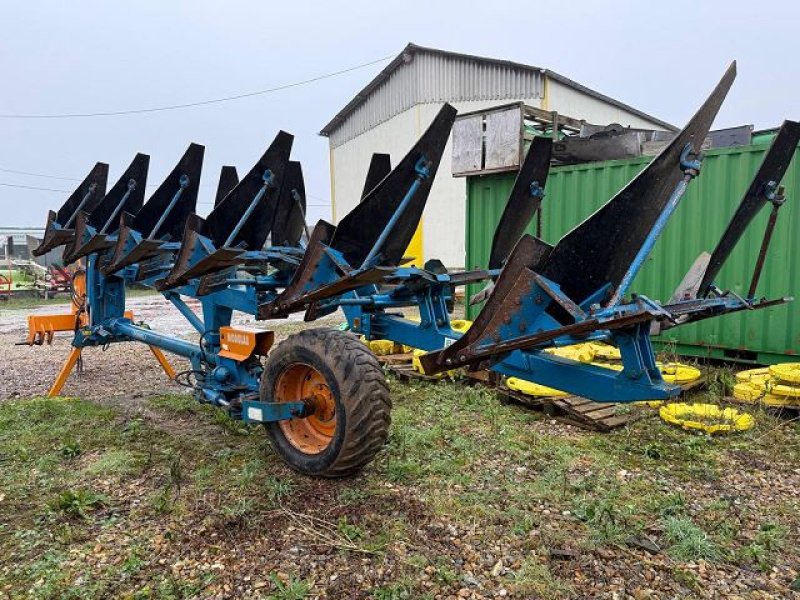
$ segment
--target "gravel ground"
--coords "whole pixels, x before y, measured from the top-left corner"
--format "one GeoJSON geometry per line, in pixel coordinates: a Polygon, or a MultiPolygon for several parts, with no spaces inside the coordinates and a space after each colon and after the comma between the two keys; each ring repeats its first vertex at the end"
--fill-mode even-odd
{"type": "MultiPolygon", "coordinates": [[[[104,351],[100,348],[88,348],[83,351],[83,372],[71,374],[62,392],[63,395],[94,399],[129,397],[135,399],[185,390],[181,386],[167,379],[147,347],[138,343],[113,344],[104,351]]],[[[31,310],[0,310],[0,363],[3,367],[4,375],[0,390],[0,400],[45,395],[69,352],[71,336],[67,333],[57,334],[52,346],[21,346],[15,345],[27,336],[27,315],[69,312],[67,304],[45,306],[31,310]]],[[[194,340],[199,336],[174,307],[160,295],[134,297],[127,302],[128,309],[133,311],[135,321],[145,321],[153,330],[194,340]]],[[[269,323],[276,329],[276,342],[303,326],[302,313],[276,323],[269,323]]],[[[252,316],[235,312],[233,325],[251,325],[267,328],[266,322],[255,322],[252,316]]],[[[188,361],[179,356],[167,355],[177,372],[189,367],[188,361]]],[[[314,326],[332,326],[342,321],[342,317],[330,317],[316,322],[314,326]]],[[[199,302],[191,300],[187,303],[195,312],[200,312],[199,302]]]]}

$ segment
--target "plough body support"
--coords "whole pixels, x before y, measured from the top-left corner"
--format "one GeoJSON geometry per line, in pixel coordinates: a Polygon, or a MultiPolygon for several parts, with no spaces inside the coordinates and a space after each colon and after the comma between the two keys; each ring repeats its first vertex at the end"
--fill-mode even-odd
{"type": "MultiPolygon", "coordinates": [[[[50,213],[43,249],[70,243],[75,254],[87,253],[87,319],[79,324],[72,343],[76,349],[134,340],[188,358],[192,369],[180,374],[199,400],[227,408],[233,417],[280,426],[269,430],[283,457],[301,471],[335,477],[361,467],[360,458],[332,467],[321,458],[339,449],[321,442],[346,405],[332,390],[352,383],[345,375],[332,388],[329,381],[338,377],[314,349],[285,343],[269,353],[274,338],[271,332],[230,326],[234,310],[266,321],[303,311],[308,322],[342,309],[351,331],[371,339],[385,339],[429,351],[419,359],[429,374],[461,367],[489,369],[602,402],[661,400],[676,396],[681,388],[664,382],[657,367],[649,333],[660,323],[675,324],[783,302],[747,298],[710,286],[712,292],[663,305],[642,295],[628,295],[629,288],[690,183],[701,171],[699,148],[736,74],[733,65],[688,125],[628,186],[553,246],[523,233],[525,223],[514,222],[514,211],[529,220],[541,204],[549,162],[550,140],[535,139],[522,167],[494,242],[490,269],[460,273],[404,266],[403,254],[421,217],[455,117],[455,110],[446,104],[414,147],[391,171],[388,156],[375,156],[360,203],[336,226],[320,221],[303,241],[304,190],[300,165],[289,160],[293,137],[282,131],[241,182],[229,168],[222,171],[215,208],[206,220],[194,214],[202,148],[194,144],[147,204],[128,200],[140,181],[121,194],[119,182],[96,206],[120,221],[100,223],[84,210],[81,227],[72,227],[72,214],[79,213],[80,191],[100,187],[88,177],[59,213],[50,213]],[[197,332],[197,342],[163,334],[135,322],[125,311],[125,288],[133,282],[159,289],[197,332]],[[619,348],[624,368],[620,373],[545,353],[547,348],[594,340],[605,341],[619,348]],[[451,328],[450,319],[455,287],[482,280],[492,281],[487,302],[470,329],[463,334],[451,328]],[[197,298],[203,314],[195,313],[184,298],[197,298]],[[420,321],[404,318],[402,310],[417,309],[420,321]]],[[[365,352],[365,347],[326,333],[303,332],[308,343],[365,352]]],[[[385,437],[389,419],[381,420],[385,405],[380,403],[363,415],[385,437]]],[[[790,152],[798,143],[784,140],[769,152],[790,152]]],[[[389,403],[385,384],[371,389],[389,403]]],[[[789,161],[767,158],[765,164],[785,166],[789,161]]],[[[782,171],[770,168],[768,175],[779,182],[782,171]]]]}

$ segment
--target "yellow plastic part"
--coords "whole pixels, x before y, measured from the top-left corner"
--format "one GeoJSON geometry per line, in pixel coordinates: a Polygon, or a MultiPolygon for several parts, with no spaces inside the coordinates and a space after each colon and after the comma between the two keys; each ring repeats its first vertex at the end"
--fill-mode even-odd
{"type": "Polygon", "coordinates": [[[451,329],[458,332],[463,333],[469,330],[473,322],[469,320],[461,319],[450,320],[451,329]]]}
{"type": "Polygon", "coordinates": [[[657,363],[665,382],[676,384],[687,384],[697,380],[703,375],[698,368],[680,363],[657,363]]]}
{"type": "Polygon", "coordinates": [[[710,434],[727,433],[751,429],[755,423],[753,416],[729,407],[724,409],[716,405],[704,404],[670,403],[660,408],[659,415],[665,422],[679,426],[685,429],[703,431],[710,434]],[[722,421],[717,423],[708,423],[703,421],[704,419],[722,421]]]}
{"type": "Polygon", "coordinates": [[[783,363],[770,366],[769,369],[770,374],[781,381],[800,384],[800,363],[783,363]]]}
{"type": "Polygon", "coordinates": [[[508,388],[518,391],[527,395],[541,397],[562,397],[570,395],[565,392],[532,382],[514,377],[508,377],[505,382],[508,388]]]}
{"type": "Polygon", "coordinates": [[[593,361],[596,356],[591,344],[586,343],[554,348],[549,348],[545,350],[547,353],[579,362],[585,363],[589,363],[593,361]]]}
{"type": "Polygon", "coordinates": [[[394,347],[394,342],[390,340],[371,340],[368,342],[368,346],[375,355],[380,356],[389,355],[393,353],[394,347]]]}
{"type": "MultiPolygon", "coordinates": [[[[427,375],[422,365],[419,357],[428,353],[424,350],[418,349],[413,349],[412,360],[412,368],[417,372],[424,375],[427,375]]],[[[439,378],[447,377],[454,378],[459,370],[455,369],[435,374],[428,376],[439,378]]]]}
{"type": "Polygon", "coordinates": [[[794,385],[789,385],[780,381],[772,380],[767,380],[763,385],[766,392],[777,396],[789,398],[800,399],[800,386],[794,385]]]}
{"type": "Polygon", "coordinates": [[[736,380],[739,382],[763,382],[771,378],[770,369],[767,367],[762,368],[750,369],[736,373],[736,380]]]}
{"type": "Polygon", "coordinates": [[[614,346],[600,342],[591,342],[585,345],[591,347],[596,359],[605,360],[621,360],[621,354],[618,348],[614,346]]]}
{"type": "Polygon", "coordinates": [[[370,351],[377,356],[383,356],[402,353],[405,352],[404,347],[389,340],[367,340],[364,336],[360,336],[360,340],[369,347],[370,351]]]}
{"type": "Polygon", "coordinates": [[[738,382],[733,389],[733,397],[743,402],[754,404],[761,404],[771,407],[781,407],[800,406],[800,399],[774,395],[767,392],[765,388],[760,384],[747,382],[738,382]]]}

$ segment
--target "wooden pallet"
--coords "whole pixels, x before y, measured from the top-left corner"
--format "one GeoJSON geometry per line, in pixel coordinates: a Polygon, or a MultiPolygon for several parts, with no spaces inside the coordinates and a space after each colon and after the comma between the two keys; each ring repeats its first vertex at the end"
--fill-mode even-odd
{"type": "MultiPolygon", "coordinates": [[[[603,432],[624,426],[643,417],[653,415],[653,411],[645,408],[617,403],[600,403],[575,396],[559,397],[533,397],[508,388],[502,385],[500,378],[490,371],[482,370],[466,373],[466,379],[471,383],[488,386],[496,391],[503,400],[539,410],[555,419],[584,429],[603,432]]],[[[399,379],[405,381],[412,380],[434,382],[442,381],[443,378],[424,375],[414,370],[411,364],[412,354],[397,354],[378,357],[379,361],[399,379]]]]}
{"type": "Polygon", "coordinates": [[[498,385],[497,392],[508,401],[541,410],[546,414],[559,421],[588,430],[605,432],[621,427],[645,417],[650,416],[655,413],[646,407],[636,406],[623,403],[597,402],[576,396],[550,397],[534,397],[498,385]]]}

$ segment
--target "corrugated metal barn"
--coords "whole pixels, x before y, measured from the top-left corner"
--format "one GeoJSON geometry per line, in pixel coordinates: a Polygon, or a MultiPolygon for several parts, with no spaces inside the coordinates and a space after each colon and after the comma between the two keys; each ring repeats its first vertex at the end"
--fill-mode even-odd
{"type": "MultiPolygon", "coordinates": [[[[375,152],[389,153],[395,165],[425,129],[443,102],[450,102],[462,113],[515,102],[599,124],[615,123],[638,128],[675,130],[673,126],[619,101],[599,93],[548,69],[506,61],[438,50],[409,44],[387,67],[364,88],[323,128],[320,134],[329,138],[332,206],[334,223],[359,202],[371,155],[375,152]]],[[[466,181],[451,176],[451,146],[449,142],[420,227],[408,253],[418,257],[441,259],[449,268],[460,268],[465,266],[465,247],[466,181]]]]}

